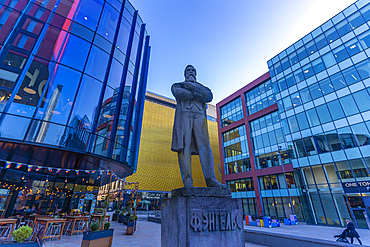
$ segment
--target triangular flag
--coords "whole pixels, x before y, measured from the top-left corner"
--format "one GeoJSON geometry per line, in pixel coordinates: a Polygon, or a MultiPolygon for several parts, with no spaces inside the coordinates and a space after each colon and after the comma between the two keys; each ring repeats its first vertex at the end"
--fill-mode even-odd
{"type": "Polygon", "coordinates": [[[16,169],[20,169],[22,167],[22,163],[17,163],[16,168],[16,169]]]}
{"type": "Polygon", "coordinates": [[[52,168],[48,167],[48,171],[51,172],[52,172],[52,168]]]}
{"type": "Polygon", "coordinates": [[[92,172],[92,174],[96,173],[96,170],[90,171],[92,172]]]}
{"type": "Polygon", "coordinates": [[[62,170],[58,168],[56,170],[58,171],[55,173],[58,173],[62,170]]]}
{"type": "Polygon", "coordinates": [[[78,176],[79,174],[79,170],[77,170],[75,171],[78,176]]]}
{"type": "Polygon", "coordinates": [[[89,174],[91,172],[89,170],[85,170],[85,173],[89,174]]]}
{"type": "Polygon", "coordinates": [[[66,169],[66,173],[69,173],[70,171],[70,169],[66,169]]]}
{"type": "Polygon", "coordinates": [[[36,171],[36,172],[40,170],[42,167],[41,166],[37,166],[36,171]]]}
{"type": "Polygon", "coordinates": [[[33,165],[27,165],[28,167],[27,171],[28,170],[29,173],[32,169],[33,165]]]}
{"type": "Polygon", "coordinates": [[[6,168],[10,168],[11,166],[11,162],[10,161],[6,161],[5,169],[6,168]]]}

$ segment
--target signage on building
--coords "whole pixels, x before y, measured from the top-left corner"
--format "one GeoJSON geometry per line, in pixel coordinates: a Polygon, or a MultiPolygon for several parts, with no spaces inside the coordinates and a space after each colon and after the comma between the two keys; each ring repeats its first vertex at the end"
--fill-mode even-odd
{"type": "Polygon", "coordinates": [[[160,199],[162,197],[162,193],[158,193],[146,192],[142,192],[142,197],[146,199],[160,199]]]}
{"type": "Polygon", "coordinates": [[[348,182],[342,183],[342,186],[345,192],[350,193],[366,192],[370,192],[370,181],[359,181],[357,182],[348,182]]]}

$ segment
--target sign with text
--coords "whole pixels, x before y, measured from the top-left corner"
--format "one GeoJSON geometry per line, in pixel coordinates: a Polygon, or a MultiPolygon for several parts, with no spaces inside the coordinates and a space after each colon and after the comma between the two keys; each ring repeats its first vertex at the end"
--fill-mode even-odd
{"type": "Polygon", "coordinates": [[[242,217],[239,213],[227,212],[207,212],[197,213],[193,212],[193,214],[190,220],[190,225],[192,229],[196,232],[209,231],[231,231],[237,228],[242,229],[243,224],[242,223],[242,217]]]}
{"type": "Polygon", "coordinates": [[[357,182],[348,182],[342,183],[342,186],[345,192],[350,193],[366,192],[370,192],[370,181],[359,181],[357,182]]]}

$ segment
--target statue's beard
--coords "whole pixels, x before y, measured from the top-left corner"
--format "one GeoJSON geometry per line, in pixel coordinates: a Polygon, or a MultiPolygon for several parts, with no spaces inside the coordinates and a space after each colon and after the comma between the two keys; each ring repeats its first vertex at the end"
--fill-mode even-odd
{"type": "Polygon", "coordinates": [[[190,74],[186,77],[186,81],[189,82],[196,82],[196,78],[193,74],[190,74]]]}

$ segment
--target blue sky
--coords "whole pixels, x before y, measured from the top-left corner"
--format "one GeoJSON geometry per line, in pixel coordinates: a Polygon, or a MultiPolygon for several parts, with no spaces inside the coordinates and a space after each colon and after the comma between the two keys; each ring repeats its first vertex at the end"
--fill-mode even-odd
{"type": "Polygon", "coordinates": [[[198,72],[197,80],[210,88],[213,92],[214,97],[211,103],[215,104],[268,71],[267,62],[271,58],[344,9],[355,1],[351,0],[213,0],[130,0],[147,26],[148,33],[151,37],[152,50],[151,55],[147,90],[168,97],[173,98],[170,88],[173,83],[184,80],[183,75],[184,68],[189,64],[194,65],[198,72]]]}

